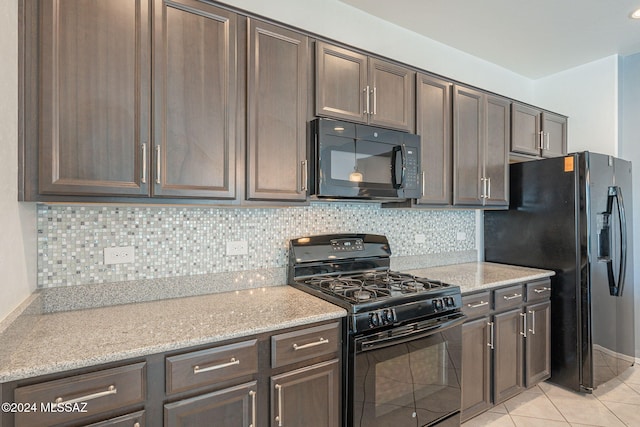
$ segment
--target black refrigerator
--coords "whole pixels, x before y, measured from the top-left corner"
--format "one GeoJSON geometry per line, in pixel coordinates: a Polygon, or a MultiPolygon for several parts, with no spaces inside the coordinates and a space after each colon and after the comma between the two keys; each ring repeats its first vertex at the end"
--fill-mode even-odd
{"type": "Polygon", "coordinates": [[[635,358],[634,325],[634,279],[633,275],[631,191],[632,178],[630,162],[610,156],[588,152],[581,152],[562,157],[510,164],[510,203],[508,211],[485,211],[484,224],[485,260],[495,262],[553,270],[556,274],[551,279],[551,382],[579,391],[589,392],[633,365],[635,358]]]}

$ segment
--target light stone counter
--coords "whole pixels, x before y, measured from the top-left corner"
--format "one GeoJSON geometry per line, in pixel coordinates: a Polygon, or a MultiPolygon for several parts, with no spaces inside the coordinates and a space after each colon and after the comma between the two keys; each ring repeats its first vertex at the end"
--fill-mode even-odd
{"type": "Polygon", "coordinates": [[[297,326],[346,316],[346,310],[289,286],[269,287],[191,297],[47,314],[24,313],[0,334],[0,383],[142,356],[297,326]]]}
{"type": "Polygon", "coordinates": [[[445,266],[407,271],[408,273],[460,286],[462,294],[480,290],[512,284],[546,278],[555,275],[554,271],[484,262],[475,262],[471,263],[457,264],[445,266]]]}

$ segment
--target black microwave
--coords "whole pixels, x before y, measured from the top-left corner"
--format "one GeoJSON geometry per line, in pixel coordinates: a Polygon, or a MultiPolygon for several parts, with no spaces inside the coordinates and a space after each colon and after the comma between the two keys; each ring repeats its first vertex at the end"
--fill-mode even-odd
{"type": "Polygon", "coordinates": [[[311,122],[310,159],[310,195],[320,198],[335,198],[395,200],[422,197],[422,189],[420,183],[421,167],[420,136],[409,133],[330,119],[320,118],[311,122]]]}

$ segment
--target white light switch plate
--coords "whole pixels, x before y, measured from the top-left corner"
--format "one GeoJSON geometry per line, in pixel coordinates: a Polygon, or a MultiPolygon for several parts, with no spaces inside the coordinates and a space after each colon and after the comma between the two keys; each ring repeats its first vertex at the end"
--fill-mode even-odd
{"type": "Polygon", "coordinates": [[[248,254],[248,245],[247,241],[242,240],[240,241],[228,241],[226,244],[226,256],[244,255],[248,254]]]}
{"type": "Polygon", "coordinates": [[[426,243],[426,238],[425,234],[419,233],[414,236],[414,242],[417,244],[422,244],[426,243]]]}
{"type": "Polygon", "coordinates": [[[126,247],[110,247],[104,248],[104,265],[113,264],[119,264],[132,263],[135,261],[134,246],[128,246],[126,247]]]}
{"type": "Polygon", "coordinates": [[[466,233],[464,232],[457,232],[457,240],[459,241],[463,241],[467,239],[466,233]]]}

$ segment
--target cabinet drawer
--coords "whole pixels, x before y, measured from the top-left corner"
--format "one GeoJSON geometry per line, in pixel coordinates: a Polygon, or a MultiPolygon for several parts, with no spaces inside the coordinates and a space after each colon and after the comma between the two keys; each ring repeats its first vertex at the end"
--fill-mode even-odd
{"type": "Polygon", "coordinates": [[[246,375],[257,373],[257,339],[247,341],[189,353],[166,358],[166,390],[168,394],[204,386],[246,375]]]}
{"type": "Polygon", "coordinates": [[[539,301],[546,300],[550,298],[551,294],[551,287],[550,280],[546,280],[542,281],[538,281],[529,283],[526,284],[526,302],[539,301]]]}
{"type": "Polygon", "coordinates": [[[329,354],[337,354],[340,347],[340,333],[339,322],[318,326],[302,330],[271,336],[272,367],[275,368],[329,354]]]}
{"type": "Polygon", "coordinates": [[[116,418],[112,418],[107,420],[86,426],[87,427],[145,427],[145,411],[140,411],[138,412],[121,416],[116,418]]]}
{"type": "Polygon", "coordinates": [[[484,292],[468,295],[462,297],[462,310],[464,314],[471,318],[482,316],[487,314],[491,311],[490,296],[490,291],[484,292]]]}
{"type": "Polygon", "coordinates": [[[522,304],[523,300],[523,287],[520,283],[519,285],[511,286],[506,288],[500,289],[494,291],[494,307],[496,311],[518,306],[522,304]]]}
{"type": "Polygon", "coordinates": [[[38,406],[38,412],[22,413],[16,413],[15,424],[22,427],[35,426],[48,426],[81,419],[85,417],[143,402],[146,397],[145,384],[145,362],[81,375],[73,376],[58,380],[17,388],[14,395],[16,402],[31,403],[35,402],[38,406]],[[51,403],[52,408],[56,402],[64,408],[70,407],[70,411],[58,412],[54,410],[49,412],[41,411],[40,404],[45,404],[51,403]]]}

